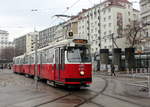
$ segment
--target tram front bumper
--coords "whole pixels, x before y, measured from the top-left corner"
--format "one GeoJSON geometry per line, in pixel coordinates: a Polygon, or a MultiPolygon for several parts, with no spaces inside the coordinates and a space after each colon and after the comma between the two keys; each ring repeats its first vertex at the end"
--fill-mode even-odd
{"type": "Polygon", "coordinates": [[[90,84],[92,82],[92,78],[66,78],[65,81],[66,84],[90,84]]]}

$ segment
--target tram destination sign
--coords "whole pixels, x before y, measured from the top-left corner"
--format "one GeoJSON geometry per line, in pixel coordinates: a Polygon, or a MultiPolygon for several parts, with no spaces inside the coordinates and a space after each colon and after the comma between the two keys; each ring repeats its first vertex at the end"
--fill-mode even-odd
{"type": "Polygon", "coordinates": [[[79,43],[86,44],[87,42],[87,40],[81,39],[76,39],[72,41],[75,43],[79,43]]]}

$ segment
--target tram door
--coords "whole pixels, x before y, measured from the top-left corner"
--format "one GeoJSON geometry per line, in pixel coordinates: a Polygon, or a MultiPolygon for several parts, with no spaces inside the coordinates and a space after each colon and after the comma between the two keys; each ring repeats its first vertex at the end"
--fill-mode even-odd
{"type": "Polygon", "coordinates": [[[64,81],[64,77],[63,72],[65,68],[64,65],[65,67],[65,52],[63,48],[64,47],[60,48],[57,48],[55,51],[55,64],[56,64],[55,68],[56,66],[55,71],[55,80],[59,80],[64,81]]]}
{"type": "Polygon", "coordinates": [[[55,66],[56,64],[55,69],[55,80],[60,80],[60,48],[56,48],[55,53],[55,66]]]}

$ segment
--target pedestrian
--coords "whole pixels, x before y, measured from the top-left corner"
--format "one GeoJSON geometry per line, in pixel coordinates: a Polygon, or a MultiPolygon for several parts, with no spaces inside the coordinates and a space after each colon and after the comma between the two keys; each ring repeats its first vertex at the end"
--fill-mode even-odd
{"type": "Polygon", "coordinates": [[[115,72],[115,68],[113,64],[111,64],[111,76],[114,76],[112,75],[116,76],[115,72]]]}
{"type": "Polygon", "coordinates": [[[0,68],[1,70],[0,71],[4,70],[3,69],[3,65],[1,63],[0,68]]]}
{"type": "Polygon", "coordinates": [[[4,68],[3,63],[1,67],[2,71],[3,71],[4,68]]]}

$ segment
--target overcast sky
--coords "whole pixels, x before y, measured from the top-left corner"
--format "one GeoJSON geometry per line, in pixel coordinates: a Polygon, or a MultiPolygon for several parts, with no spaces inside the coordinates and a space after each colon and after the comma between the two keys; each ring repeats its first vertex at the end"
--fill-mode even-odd
{"type": "MultiPolygon", "coordinates": [[[[0,28],[1,30],[5,30],[9,32],[9,40],[11,40],[12,42],[13,39],[23,35],[29,32],[30,32],[34,31],[34,27],[37,30],[41,30],[48,27],[59,23],[63,21],[62,19],[59,19],[53,16],[57,14],[61,14],[74,15],[78,13],[83,8],[88,8],[100,2],[100,0],[1,0],[0,7],[0,28]],[[33,9],[37,9],[39,11],[30,11],[33,9]],[[66,11],[68,7],[72,7],[67,11],[66,11]]],[[[134,3],[134,7],[137,9],[139,9],[139,5],[138,4],[139,0],[129,0],[133,2],[137,1],[136,2],[138,3],[134,3]]]]}

